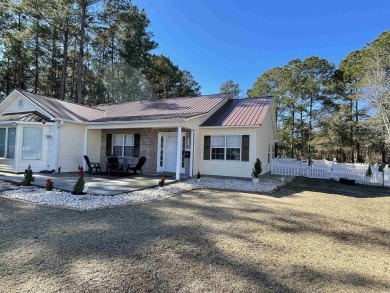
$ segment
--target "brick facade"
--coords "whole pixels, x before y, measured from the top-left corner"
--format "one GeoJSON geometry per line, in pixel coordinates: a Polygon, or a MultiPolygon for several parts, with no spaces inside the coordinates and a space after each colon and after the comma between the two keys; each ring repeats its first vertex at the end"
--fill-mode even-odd
{"type": "MultiPolygon", "coordinates": [[[[146,161],[143,170],[144,174],[155,174],[157,171],[157,161],[158,139],[158,132],[173,132],[177,133],[177,128],[155,129],[151,129],[139,128],[137,129],[112,129],[102,130],[101,135],[100,162],[105,172],[106,163],[107,159],[106,154],[106,146],[107,134],[140,134],[140,156],[146,156],[146,161]]],[[[130,157],[126,157],[128,163],[134,166],[137,164],[139,158],[130,157]]],[[[189,175],[190,159],[186,157],[185,162],[185,171],[186,175],[189,175]]],[[[190,131],[183,130],[183,135],[185,134],[187,140],[190,136],[190,131]]],[[[125,170],[128,166],[124,166],[125,170]]]]}

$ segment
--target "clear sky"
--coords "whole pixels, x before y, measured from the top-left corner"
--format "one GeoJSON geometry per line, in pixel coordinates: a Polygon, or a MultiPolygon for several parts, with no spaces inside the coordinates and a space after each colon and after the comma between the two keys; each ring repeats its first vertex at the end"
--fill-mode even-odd
{"type": "Polygon", "coordinates": [[[377,0],[353,1],[335,0],[319,1],[280,1],[272,0],[260,1],[238,0],[234,1],[226,0],[135,0],[131,1],[145,11],[151,22],[150,30],[154,33],[154,40],[160,44],[154,53],[167,55],[179,67],[190,71],[201,86],[202,94],[218,93],[220,85],[225,81],[230,79],[239,83],[244,95],[247,89],[251,88],[257,77],[267,70],[277,66],[282,66],[295,58],[304,59],[311,56],[323,57],[336,65],[351,51],[359,49],[385,31],[390,29],[390,0],[384,1],[377,0]]]}

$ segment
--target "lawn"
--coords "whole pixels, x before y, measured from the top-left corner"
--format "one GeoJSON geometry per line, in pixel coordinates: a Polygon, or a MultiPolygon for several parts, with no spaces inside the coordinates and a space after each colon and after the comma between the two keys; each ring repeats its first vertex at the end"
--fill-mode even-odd
{"type": "Polygon", "coordinates": [[[272,195],[264,195],[203,190],[192,191],[163,201],[112,209],[82,212],[38,206],[0,198],[0,292],[240,292],[390,292],[390,195],[390,189],[366,186],[345,186],[331,181],[300,179],[272,195]]]}

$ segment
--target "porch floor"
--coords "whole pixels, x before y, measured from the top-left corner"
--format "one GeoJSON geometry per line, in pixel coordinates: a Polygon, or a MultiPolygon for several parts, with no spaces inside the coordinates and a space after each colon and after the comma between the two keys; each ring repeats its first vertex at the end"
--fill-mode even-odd
{"type": "MultiPolygon", "coordinates": [[[[99,195],[114,195],[158,186],[158,182],[161,178],[161,174],[143,175],[134,175],[122,177],[110,176],[102,174],[91,174],[85,173],[85,181],[88,188],[88,193],[99,195]]],[[[34,184],[40,187],[44,187],[47,179],[51,177],[54,183],[54,188],[56,188],[67,191],[72,191],[74,185],[78,178],[78,173],[54,173],[50,174],[34,173],[35,179],[34,184]]],[[[0,172],[0,180],[8,181],[19,184],[23,181],[24,175],[11,173],[0,172]]],[[[175,181],[175,177],[174,174],[163,174],[166,178],[166,183],[170,183],[175,181]]]]}

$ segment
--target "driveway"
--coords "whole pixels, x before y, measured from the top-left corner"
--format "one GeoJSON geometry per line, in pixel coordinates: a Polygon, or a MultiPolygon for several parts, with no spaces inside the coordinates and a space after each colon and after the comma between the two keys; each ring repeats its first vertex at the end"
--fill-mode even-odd
{"type": "MultiPolygon", "coordinates": [[[[358,292],[390,292],[390,197],[385,194],[388,189],[381,189],[381,196],[371,197],[352,196],[345,185],[335,189],[336,183],[329,181],[300,179],[272,195],[245,194],[230,192],[196,190],[162,201],[139,205],[98,211],[80,212],[27,204],[0,198],[0,292],[7,292],[358,292]]],[[[370,187],[361,186],[359,192],[363,194],[363,190],[370,187]]]]}

